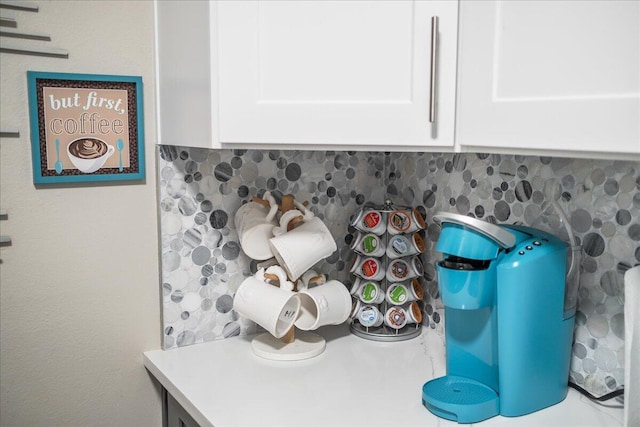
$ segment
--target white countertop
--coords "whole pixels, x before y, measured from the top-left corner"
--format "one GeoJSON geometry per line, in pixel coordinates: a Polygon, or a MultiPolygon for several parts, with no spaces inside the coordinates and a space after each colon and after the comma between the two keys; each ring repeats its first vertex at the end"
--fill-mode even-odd
{"type": "MultiPolygon", "coordinates": [[[[144,365],[201,426],[374,426],[453,426],[457,423],[437,418],[421,404],[422,385],[428,380],[445,374],[444,339],[426,327],[418,338],[399,342],[376,342],[353,336],[346,325],[322,328],[318,331],[327,341],[325,352],[315,358],[299,361],[272,361],[253,355],[250,342],[253,336],[238,337],[169,350],[152,350],[144,353],[144,365]]],[[[578,427],[623,426],[623,407],[609,407],[595,404],[571,388],[567,398],[559,404],[522,417],[512,418],[497,416],[478,424],[483,427],[503,426],[534,427],[578,427]]]]}

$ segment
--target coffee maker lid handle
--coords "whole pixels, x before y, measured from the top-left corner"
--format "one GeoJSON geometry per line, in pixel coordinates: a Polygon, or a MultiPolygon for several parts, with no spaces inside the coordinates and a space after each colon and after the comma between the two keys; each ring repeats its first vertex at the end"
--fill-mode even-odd
{"type": "Polygon", "coordinates": [[[441,224],[444,223],[452,223],[466,227],[484,235],[497,243],[497,244],[506,249],[512,248],[516,242],[516,236],[504,228],[481,220],[464,215],[444,212],[440,212],[433,216],[433,220],[441,224]]]}

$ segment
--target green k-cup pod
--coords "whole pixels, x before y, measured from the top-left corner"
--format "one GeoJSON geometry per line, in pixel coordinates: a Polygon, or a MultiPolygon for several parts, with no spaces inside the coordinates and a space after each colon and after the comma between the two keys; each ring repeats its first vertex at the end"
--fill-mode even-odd
{"type": "Polygon", "coordinates": [[[377,236],[372,234],[367,234],[369,235],[364,236],[362,242],[362,246],[365,253],[369,255],[372,255],[378,251],[380,246],[380,240],[377,236]]]}
{"type": "Polygon", "coordinates": [[[396,305],[400,305],[405,303],[408,299],[408,290],[404,285],[400,284],[395,284],[390,286],[387,292],[387,298],[392,304],[396,305]]]}
{"type": "Polygon", "coordinates": [[[385,252],[385,248],[380,237],[372,233],[364,234],[358,233],[354,239],[350,248],[361,255],[378,257],[383,255],[385,252]]]}
{"type": "Polygon", "coordinates": [[[380,289],[379,285],[372,281],[365,281],[361,286],[359,290],[359,295],[361,300],[366,303],[371,304],[376,304],[381,303],[384,299],[384,293],[380,289]]]}

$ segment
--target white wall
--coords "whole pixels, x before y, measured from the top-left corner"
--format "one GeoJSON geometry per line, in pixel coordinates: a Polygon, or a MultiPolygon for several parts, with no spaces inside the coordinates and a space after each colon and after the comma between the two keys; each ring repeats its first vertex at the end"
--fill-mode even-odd
{"type": "Polygon", "coordinates": [[[20,138],[2,138],[0,145],[0,206],[9,212],[8,220],[0,220],[1,234],[12,237],[12,246],[0,248],[0,307],[1,333],[0,352],[0,426],[157,426],[161,424],[160,391],[142,365],[142,351],[160,348],[160,309],[155,178],[155,138],[153,59],[153,3],[149,1],[37,1],[40,13],[15,12],[20,29],[51,33],[51,46],[69,49],[69,60],[0,53],[1,103],[1,124],[20,128],[20,138]],[[81,185],[53,188],[34,188],[32,176],[26,70],[105,74],[141,75],[144,82],[144,104],[147,180],[143,183],[103,185],[81,185]]]}

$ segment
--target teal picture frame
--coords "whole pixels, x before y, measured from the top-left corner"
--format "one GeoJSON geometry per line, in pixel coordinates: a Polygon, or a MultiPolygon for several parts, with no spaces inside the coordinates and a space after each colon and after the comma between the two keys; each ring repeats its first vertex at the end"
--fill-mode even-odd
{"type": "Polygon", "coordinates": [[[35,185],[145,180],[146,176],[142,76],[127,76],[27,71],[29,112],[32,154],[33,178],[35,185]]]}

